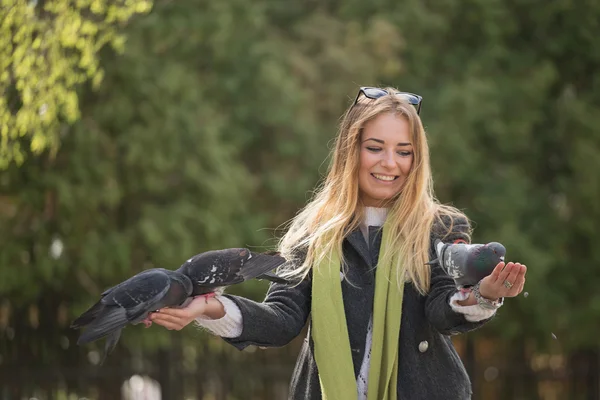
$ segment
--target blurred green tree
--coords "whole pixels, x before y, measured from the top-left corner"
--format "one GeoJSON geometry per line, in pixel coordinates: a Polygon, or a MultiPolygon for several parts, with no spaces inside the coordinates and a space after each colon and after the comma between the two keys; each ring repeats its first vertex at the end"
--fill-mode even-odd
{"type": "MultiPolygon", "coordinates": [[[[285,3],[270,1],[157,1],[151,12],[126,27],[127,45],[122,56],[105,47],[99,58],[106,77],[95,92],[90,82],[81,93],[81,120],[64,130],[63,146],[54,159],[46,153],[7,169],[0,178],[0,272],[0,293],[13,310],[7,326],[14,328],[13,339],[0,335],[0,351],[7,366],[29,361],[54,366],[88,365],[87,350],[79,352],[62,339],[75,340],[74,333],[51,326],[57,314],[65,322],[89,305],[101,290],[146,267],[175,267],[194,253],[213,248],[248,245],[261,247],[274,245],[272,230],[287,221],[304,203],[325,169],[327,152],[339,117],[360,85],[390,85],[424,95],[422,117],[430,138],[438,198],[464,210],[474,220],[476,242],[497,240],[507,244],[510,259],[522,261],[529,266],[526,298],[509,299],[494,321],[468,339],[493,338],[505,348],[500,378],[487,384],[481,368],[472,372],[476,395],[484,386],[499,383],[504,398],[538,398],[532,355],[553,351],[571,355],[566,368],[592,371],[597,350],[596,331],[600,315],[599,276],[594,269],[600,260],[595,221],[600,220],[600,157],[599,82],[596,75],[600,52],[597,36],[600,5],[562,0],[540,7],[527,0],[420,2],[362,1],[285,3]]],[[[192,375],[206,363],[226,358],[239,369],[216,369],[211,379],[237,379],[230,392],[242,399],[253,388],[263,394],[251,371],[276,360],[293,363],[294,352],[238,354],[216,340],[201,340],[192,328],[183,335],[159,329],[145,331],[129,328],[110,362],[124,365],[160,346],[161,365],[176,365],[179,358],[192,375]]],[[[267,285],[254,281],[230,290],[260,300],[267,285]]],[[[570,387],[577,388],[591,375],[572,373],[570,387]]],[[[173,368],[160,379],[176,388],[177,371],[173,368]]]]}
{"type": "Polygon", "coordinates": [[[0,4],[0,135],[0,169],[5,169],[11,161],[21,165],[29,150],[35,155],[49,148],[55,154],[60,142],[62,121],[72,123],[80,116],[76,89],[79,84],[90,80],[97,87],[102,78],[102,70],[96,53],[107,43],[117,50],[123,50],[124,36],[118,31],[134,14],[148,12],[151,7],[151,0],[120,1],[100,0],[59,1],[54,0],[3,0],[0,4]]]}

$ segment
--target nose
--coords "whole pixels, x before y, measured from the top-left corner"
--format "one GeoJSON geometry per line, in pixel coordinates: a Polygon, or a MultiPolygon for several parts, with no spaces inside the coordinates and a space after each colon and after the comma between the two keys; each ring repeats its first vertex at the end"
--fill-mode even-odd
{"type": "Polygon", "coordinates": [[[394,167],[396,163],[395,161],[394,152],[389,151],[387,152],[382,152],[384,153],[382,156],[381,163],[382,167],[387,168],[392,168],[394,167]]]}

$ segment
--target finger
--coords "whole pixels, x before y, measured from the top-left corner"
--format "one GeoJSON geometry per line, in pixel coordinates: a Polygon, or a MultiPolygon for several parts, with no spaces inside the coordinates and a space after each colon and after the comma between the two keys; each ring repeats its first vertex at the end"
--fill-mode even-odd
{"type": "Polygon", "coordinates": [[[501,272],[504,267],[505,264],[503,262],[499,262],[494,269],[491,274],[491,283],[493,283],[497,281],[501,272]]]}
{"type": "Polygon", "coordinates": [[[175,330],[177,329],[177,325],[168,321],[160,320],[154,320],[156,321],[152,321],[156,324],[164,327],[168,329],[169,330],[175,330]]]}
{"type": "Polygon", "coordinates": [[[520,265],[520,269],[519,273],[518,278],[524,285],[524,283],[526,279],[527,268],[524,264],[520,265]]]}
{"type": "Polygon", "coordinates": [[[517,295],[518,293],[519,288],[521,284],[521,281],[517,279],[518,273],[518,272],[513,271],[507,278],[505,282],[511,283],[510,288],[505,288],[505,297],[513,297],[517,295]]]}
{"type": "Polygon", "coordinates": [[[523,291],[525,283],[525,279],[524,277],[521,281],[520,285],[519,286],[519,290],[517,294],[519,294],[523,291]]]}
{"type": "Polygon", "coordinates": [[[521,267],[521,273],[524,277],[527,272],[527,268],[526,265],[522,264],[521,267]]]}
{"type": "Polygon", "coordinates": [[[507,281],[514,285],[518,283],[518,279],[520,271],[520,267],[516,264],[514,264],[507,277],[506,278],[507,281]]]}
{"type": "Polygon", "coordinates": [[[167,315],[178,318],[189,318],[188,311],[184,309],[170,308],[162,308],[164,309],[160,309],[157,313],[159,315],[167,315]]]}
{"type": "Polygon", "coordinates": [[[172,324],[181,325],[182,321],[182,318],[174,316],[160,312],[156,312],[158,313],[153,313],[151,317],[151,321],[154,322],[160,321],[172,324]]]}
{"type": "Polygon", "coordinates": [[[527,270],[526,266],[520,264],[516,264],[518,265],[517,272],[517,281],[520,282],[525,279],[525,275],[527,270]]]}
{"type": "Polygon", "coordinates": [[[193,321],[193,318],[187,318],[175,317],[171,315],[167,315],[162,313],[157,313],[153,315],[152,320],[153,322],[158,321],[162,321],[160,322],[166,323],[178,330],[182,329],[193,321]]]}
{"type": "Polygon", "coordinates": [[[514,263],[510,262],[508,263],[507,263],[505,267],[501,272],[499,275],[499,277],[497,283],[502,284],[503,284],[512,271],[514,267],[514,263]]]}
{"type": "Polygon", "coordinates": [[[525,280],[526,266],[519,263],[515,264],[516,277],[513,283],[511,275],[508,279],[509,281],[514,284],[513,290],[512,288],[510,294],[517,296],[523,289],[525,280]]]}

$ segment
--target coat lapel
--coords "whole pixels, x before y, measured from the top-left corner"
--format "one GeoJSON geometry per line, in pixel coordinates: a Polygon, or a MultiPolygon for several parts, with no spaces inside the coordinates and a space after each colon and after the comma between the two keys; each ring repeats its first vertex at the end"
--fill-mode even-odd
{"type": "Polygon", "coordinates": [[[364,238],[361,230],[357,228],[356,230],[355,230],[346,237],[346,239],[350,244],[357,252],[360,256],[370,268],[372,265],[372,260],[367,243],[364,238]]]}
{"type": "Polygon", "coordinates": [[[371,258],[371,265],[375,267],[378,263],[380,248],[382,240],[383,227],[377,226],[369,226],[369,247],[371,258]]]}

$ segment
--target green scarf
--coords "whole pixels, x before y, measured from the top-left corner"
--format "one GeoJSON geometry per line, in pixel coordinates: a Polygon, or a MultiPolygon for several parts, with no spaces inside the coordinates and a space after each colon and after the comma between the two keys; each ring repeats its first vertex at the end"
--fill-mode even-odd
{"type": "MultiPolygon", "coordinates": [[[[312,293],[312,335],[323,400],[348,400],[357,399],[357,389],[342,296],[340,273],[341,266],[339,255],[334,251],[321,262],[313,272],[312,293]]],[[[398,271],[391,266],[395,263],[382,264],[381,260],[388,249],[393,248],[386,223],[383,228],[383,236],[380,251],[380,261],[377,268],[375,288],[372,343],[368,385],[368,400],[397,400],[398,351],[403,295],[403,285],[399,288],[397,282],[398,271]]]]}

